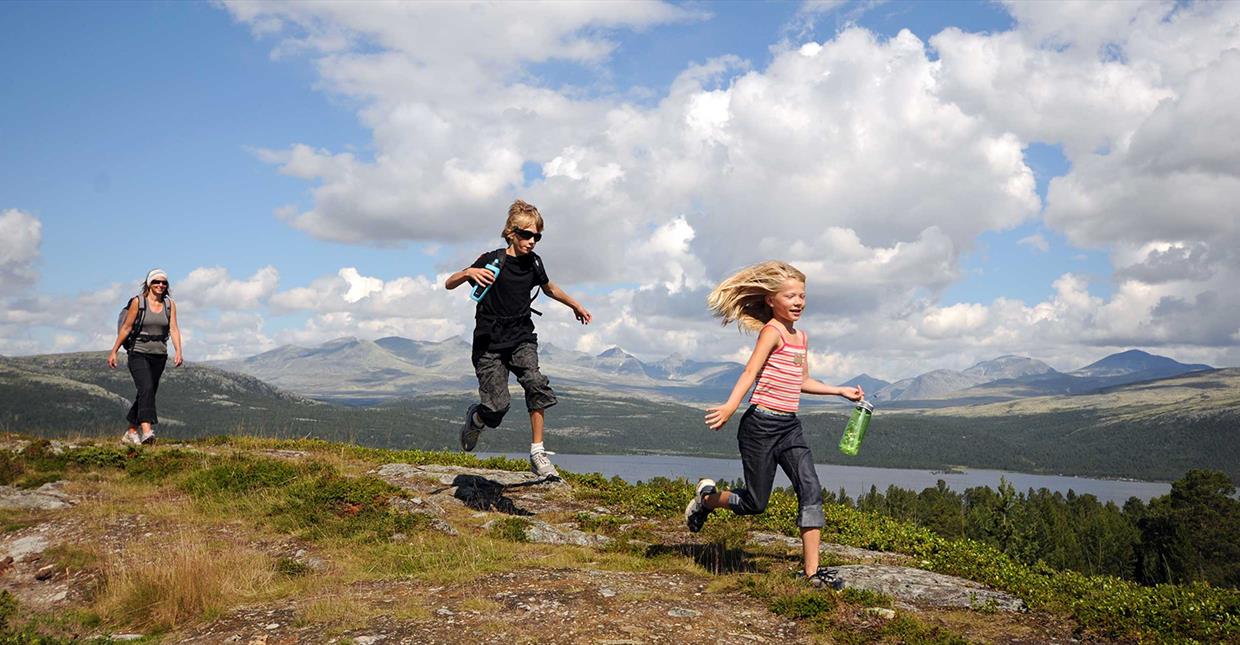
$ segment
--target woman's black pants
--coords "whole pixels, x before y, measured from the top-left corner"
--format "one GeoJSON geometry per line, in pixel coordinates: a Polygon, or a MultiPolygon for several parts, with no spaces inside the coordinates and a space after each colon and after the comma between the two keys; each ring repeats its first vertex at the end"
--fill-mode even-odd
{"type": "Polygon", "coordinates": [[[134,381],[137,391],[134,402],[129,411],[127,417],[129,424],[136,427],[141,423],[157,424],[156,399],[160,378],[165,368],[168,355],[131,352],[128,355],[128,368],[134,381]]]}

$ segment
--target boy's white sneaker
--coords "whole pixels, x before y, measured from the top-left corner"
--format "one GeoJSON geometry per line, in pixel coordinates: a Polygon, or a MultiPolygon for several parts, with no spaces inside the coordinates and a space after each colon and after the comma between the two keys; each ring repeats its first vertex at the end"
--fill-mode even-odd
{"type": "Polygon", "coordinates": [[[684,514],[687,526],[690,532],[696,533],[702,529],[713,509],[706,508],[704,500],[706,496],[716,493],[717,489],[715,482],[710,479],[701,479],[696,487],[694,496],[685,508],[684,514]]]}
{"type": "Polygon", "coordinates": [[[548,456],[556,453],[545,451],[538,451],[540,452],[531,453],[529,459],[531,466],[531,471],[536,475],[548,479],[561,479],[557,470],[551,462],[548,456]]]}
{"type": "Polygon", "coordinates": [[[141,445],[142,442],[140,436],[137,431],[130,429],[124,433],[121,439],[122,443],[126,443],[134,445],[141,445]]]}

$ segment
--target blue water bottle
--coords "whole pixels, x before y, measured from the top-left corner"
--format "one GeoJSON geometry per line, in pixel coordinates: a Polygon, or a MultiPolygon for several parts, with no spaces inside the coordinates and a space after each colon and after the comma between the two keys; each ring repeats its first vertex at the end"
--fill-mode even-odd
{"type": "MultiPolygon", "coordinates": [[[[484,297],[491,286],[495,284],[493,280],[489,285],[476,284],[469,294],[471,299],[475,301],[480,301],[484,297]]],[[[487,270],[491,271],[496,280],[500,271],[500,264],[498,259],[494,259],[484,267],[487,270]]]]}

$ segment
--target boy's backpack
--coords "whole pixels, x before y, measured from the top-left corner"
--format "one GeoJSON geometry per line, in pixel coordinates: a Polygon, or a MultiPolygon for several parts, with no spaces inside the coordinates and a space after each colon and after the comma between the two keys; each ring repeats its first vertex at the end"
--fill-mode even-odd
{"type": "MultiPolygon", "coordinates": [[[[494,253],[497,253],[497,258],[499,266],[499,270],[502,271],[504,262],[507,256],[506,249],[499,249],[494,253]]],[[[541,291],[541,287],[535,287],[530,298],[531,305],[536,299],[541,291]]],[[[544,315],[539,310],[535,309],[531,306],[530,309],[531,313],[541,316],[544,315]]],[[[539,265],[541,270],[541,260],[535,255],[534,262],[539,265]]],[[[498,272],[496,275],[496,280],[498,280],[498,272]]]]}
{"type": "MultiPolygon", "coordinates": [[[[136,342],[157,340],[165,343],[169,338],[170,324],[163,335],[140,334],[146,311],[146,298],[140,295],[129,300],[119,313],[117,323],[118,333],[123,330],[124,322],[131,302],[136,298],[139,305],[138,312],[130,329],[125,339],[122,343],[122,347],[127,351],[131,350],[136,342]]],[[[170,308],[172,300],[169,296],[164,298],[165,311],[171,320],[170,308]]]]}

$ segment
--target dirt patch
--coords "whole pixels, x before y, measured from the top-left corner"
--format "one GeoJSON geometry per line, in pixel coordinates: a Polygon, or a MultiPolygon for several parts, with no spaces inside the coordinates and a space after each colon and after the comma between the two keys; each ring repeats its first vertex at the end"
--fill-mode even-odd
{"type": "MultiPolygon", "coordinates": [[[[583,569],[532,569],[495,575],[463,584],[447,586],[423,586],[410,582],[365,583],[352,586],[343,597],[373,612],[366,625],[339,631],[331,636],[362,642],[495,643],[552,642],[556,643],[637,642],[643,643],[814,642],[797,624],[776,616],[748,596],[732,593],[706,593],[707,578],[684,574],[611,572],[583,569]]],[[[215,642],[251,643],[257,639],[269,645],[325,642],[323,625],[304,625],[305,601],[289,601],[270,606],[242,609],[198,629],[176,635],[178,642],[200,643],[215,642]]]]}

